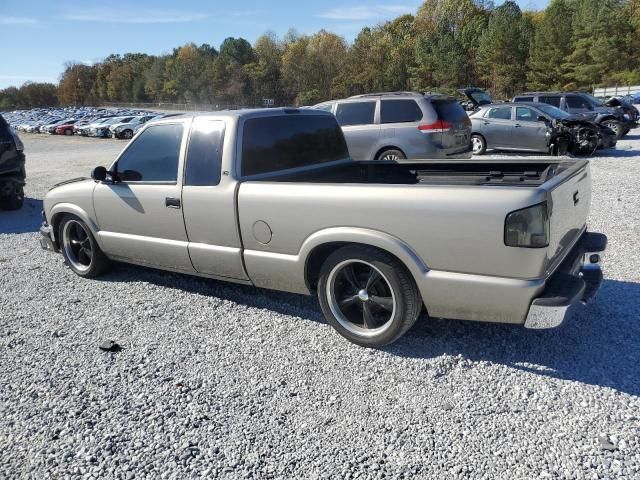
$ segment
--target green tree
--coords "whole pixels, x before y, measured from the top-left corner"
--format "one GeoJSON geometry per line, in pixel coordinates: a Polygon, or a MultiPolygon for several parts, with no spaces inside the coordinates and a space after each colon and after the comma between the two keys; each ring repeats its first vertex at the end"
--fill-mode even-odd
{"type": "Polygon", "coordinates": [[[481,35],[478,51],[478,66],[479,76],[497,97],[509,97],[525,88],[527,68],[526,63],[529,52],[529,47],[533,29],[530,19],[522,15],[521,10],[515,2],[509,0],[491,12],[487,26],[481,35]]]}

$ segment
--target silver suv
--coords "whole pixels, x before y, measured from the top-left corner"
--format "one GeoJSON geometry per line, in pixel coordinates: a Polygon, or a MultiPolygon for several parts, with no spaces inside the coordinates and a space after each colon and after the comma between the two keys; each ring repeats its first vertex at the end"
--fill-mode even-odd
{"type": "Polygon", "coordinates": [[[386,160],[452,158],[470,158],[471,147],[470,143],[471,123],[465,111],[454,98],[439,94],[426,94],[411,92],[395,92],[360,95],[341,100],[336,100],[319,104],[312,108],[331,112],[335,115],[343,131],[351,157],[355,160],[386,160]]]}

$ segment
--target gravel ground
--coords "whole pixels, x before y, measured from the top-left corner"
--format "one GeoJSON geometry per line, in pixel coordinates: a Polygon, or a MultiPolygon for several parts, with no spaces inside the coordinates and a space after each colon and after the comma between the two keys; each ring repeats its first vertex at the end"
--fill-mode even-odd
{"type": "Polygon", "coordinates": [[[28,160],[27,206],[18,213],[0,212],[0,478],[501,478],[640,478],[640,259],[638,243],[640,236],[640,130],[634,131],[613,151],[592,159],[594,191],[590,228],[607,234],[611,243],[605,259],[606,279],[597,299],[574,321],[555,331],[528,331],[518,327],[422,318],[398,343],[381,350],[367,350],[347,343],[325,323],[314,299],[123,265],[99,280],[82,280],[63,266],[62,257],[41,250],[36,240],[42,196],[52,183],[88,173],[92,166],[107,163],[125,144],[116,141],[24,135],[28,160]],[[124,349],[116,354],[97,349],[104,339],[115,339],[124,349]]]}

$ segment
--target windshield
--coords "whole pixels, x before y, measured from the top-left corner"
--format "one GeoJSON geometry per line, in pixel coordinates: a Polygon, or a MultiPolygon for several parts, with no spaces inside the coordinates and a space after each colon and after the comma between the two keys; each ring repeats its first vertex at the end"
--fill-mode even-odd
{"type": "Polygon", "coordinates": [[[603,105],[602,101],[591,95],[586,93],[581,93],[581,97],[582,96],[588,100],[594,107],[599,107],[603,106],[603,105]]]}
{"type": "Polygon", "coordinates": [[[568,113],[554,106],[546,104],[537,104],[536,107],[543,112],[548,115],[556,119],[564,119],[570,116],[568,113]]]}

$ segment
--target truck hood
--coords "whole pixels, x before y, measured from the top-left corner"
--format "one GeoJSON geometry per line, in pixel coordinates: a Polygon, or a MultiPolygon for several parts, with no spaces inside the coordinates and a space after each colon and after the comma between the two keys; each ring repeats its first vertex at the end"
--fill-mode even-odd
{"type": "Polygon", "coordinates": [[[49,190],[50,191],[56,188],[66,185],[83,181],[92,180],[91,178],[87,177],[78,177],[72,179],[66,180],[53,185],[49,190]]]}

